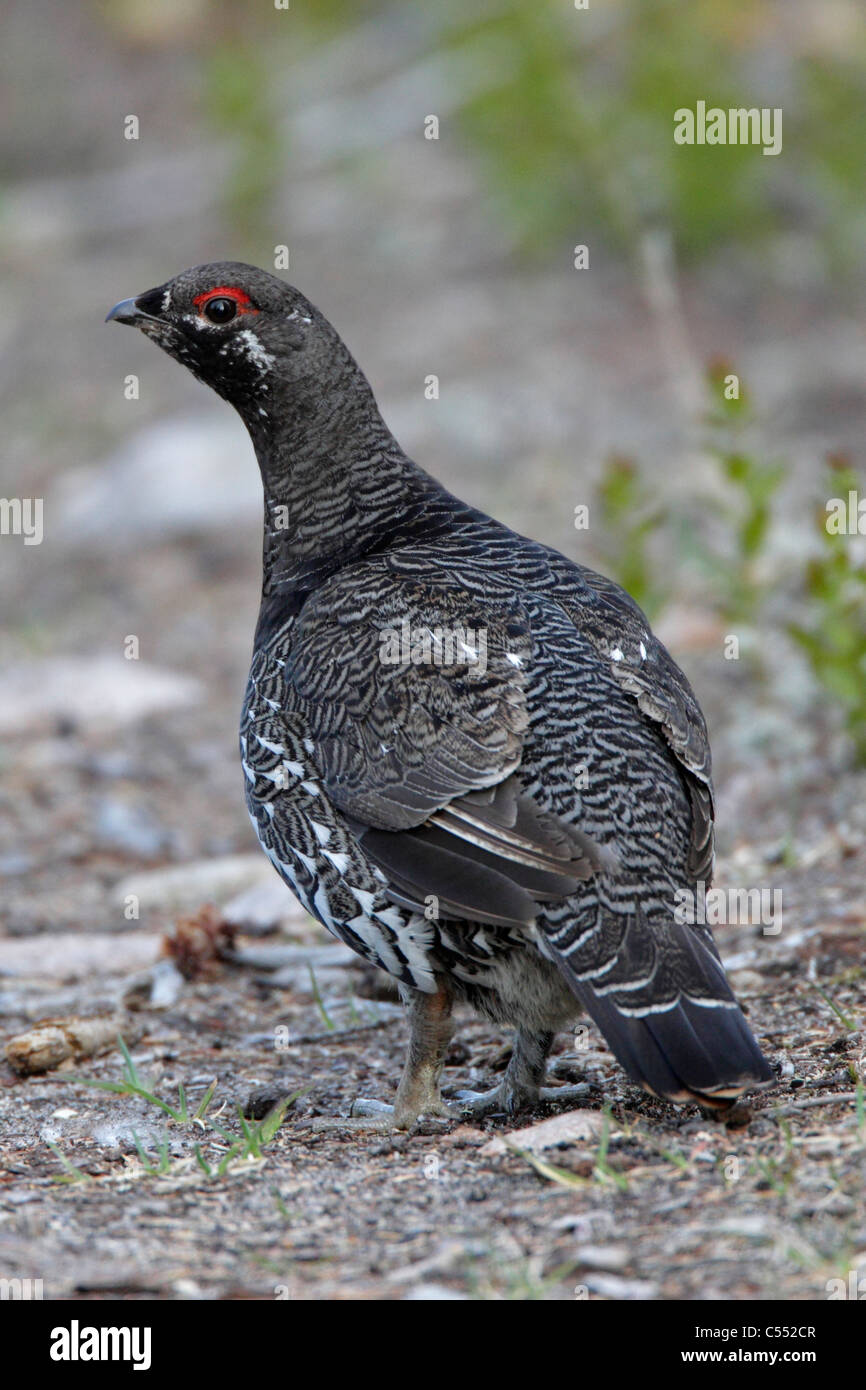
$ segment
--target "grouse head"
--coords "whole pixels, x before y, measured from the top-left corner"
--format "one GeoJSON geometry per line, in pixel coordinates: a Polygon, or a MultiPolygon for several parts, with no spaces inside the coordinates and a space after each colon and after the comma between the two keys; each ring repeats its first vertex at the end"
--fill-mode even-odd
{"type": "Polygon", "coordinates": [[[288,392],[300,401],[306,393],[314,401],[322,395],[322,384],[332,377],[341,355],[352,361],[332,326],[299,291],[263,270],[243,263],[221,262],[192,267],[156,288],[116,304],[106,319],[134,325],[236,407],[252,427],[255,416],[266,416],[269,395],[288,392]]]}
{"type": "Polygon", "coordinates": [[[381,417],[371,387],[334,327],[298,290],[265,271],[243,263],[219,262],[190,268],[154,289],[116,304],[106,318],[137,327],[237,409],[252,438],[263,479],[266,509],[266,563],[282,573],[314,557],[357,554],[417,507],[433,485],[400,449],[381,417]]]}

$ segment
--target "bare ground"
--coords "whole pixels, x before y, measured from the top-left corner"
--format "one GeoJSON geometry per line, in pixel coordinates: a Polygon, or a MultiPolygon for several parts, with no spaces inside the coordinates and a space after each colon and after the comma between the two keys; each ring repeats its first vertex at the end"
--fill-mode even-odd
{"type": "MultiPolygon", "coordinates": [[[[400,1064],[405,1028],[389,1007],[381,1023],[354,1024],[344,1008],[329,1015],[332,1032],[303,990],[269,989],[247,968],[187,989],[173,1008],[141,1018],[146,1031],[132,1055],[157,1094],[175,1104],[180,1080],[195,1107],[212,1078],[218,1083],[210,1113],[237,1132],[231,1109],[257,1087],[277,1082],[289,1091],[308,1087],[259,1161],[237,1160],[222,1177],[206,1177],[193,1155],[194,1143],[214,1167],[228,1146],[206,1127],[176,1125],[144,1100],[86,1089],[61,1072],[21,1081],[5,1070],[0,1108],[0,1261],[7,1277],[43,1278],[47,1296],[312,1298],[495,1297],[590,1297],[705,1299],[824,1299],[830,1278],[847,1276],[864,1251],[864,1131],[856,1113],[850,1067],[858,1064],[862,1039],[841,1026],[790,956],[755,970],[748,1010],[759,1035],[787,1073],[777,1087],[721,1124],[690,1107],[675,1111],[634,1091],[598,1040],[578,1053],[562,1038],[554,1073],[590,1083],[584,1111],[611,1107],[607,1156],[600,1157],[599,1138],[565,1140],[542,1153],[560,1177],[541,1175],[521,1153],[491,1153],[490,1138],[501,1133],[522,1149],[528,1141],[514,1123],[425,1123],[409,1135],[364,1134],[343,1121],[358,1092],[388,1098],[400,1064]],[[148,1176],[135,1150],[133,1130],[156,1165],[159,1142],[168,1139],[169,1165],[165,1177],[148,1176]],[[49,1138],[87,1179],[66,1183],[49,1138]],[[285,1053],[274,1052],[273,1029],[287,1025],[291,1040],[285,1053]]],[[[477,1022],[466,1022],[450,1055],[445,1089],[492,1084],[507,1055],[506,1037],[477,1022]]],[[[851,930],[843,923],[823,927],[810,951],[821,977],[851,971],[851,930]]],[[[363,972],[345,968],[356,1018],[372,1017],[380,1005],[365,998],[363,972]]],[[[117,1053],[75,1065],[75,1074],[117,1080],[121,1065],[117,1053]]],[[[835,989],[835,1004],[852,1016],[862,1004],[861,983],[835,989]]]]}

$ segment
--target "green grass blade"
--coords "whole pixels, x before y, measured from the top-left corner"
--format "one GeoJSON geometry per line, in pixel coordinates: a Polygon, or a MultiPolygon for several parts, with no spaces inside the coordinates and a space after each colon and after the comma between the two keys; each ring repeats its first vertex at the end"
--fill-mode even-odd
{"type": "Polygon", "coordinates": [[[139,1079],[135,1066],[128,1048],[122,1036],[118,1034],[118,1045],[124,1059],[126,1074],[131,1085],[137,1088],[141,1088],[142,1084],[139,1079]]]}
{"type": "Polygon", "coordinates": [[[202,1154],[200,1145],[196,1144],[194,1147],[194,1153],[198,1164],[208,1178],[213,1177],[213,1171],[210,1165],[202,1154]]]}
{"type": "Polygon", "coordinates": [[[328,1013],[321,995],[313,967],[310,963],[308,967],[310,978],[313,997],[324,1023],[325,1027],[330,1031],[336,1031],[336,1025],[328,1013]]]}
{"type": "Polygon", "coordinates": [[[156,1171],[152,1165],[142,1145],[137,1133],[133,1128],[132,1135],[137,1152],[140,1160],[147,1173],[152,1176],[156,1176],[156,1171]]]}
{"type": "Polygon", "coordinates": [[[217,1083],[214,1079],[207,1089],[194,1115],[194,1120],[203,1120],[215,1092],[217,1083]]]}
{"type": "Polygon", "coordinates": [[[74,1165],[62,1152],[54,1142],[46,1140],[47,1144],[66,1172],[55,1177],[54,1181],[60,1183],[68,1183],[89,1180],[88,1176],[74,1165]]]}
{"type": "Polygon", "coordinates": [[[567,1170],[557,1167],[527,1150],[522,1149],[505,1139],[503,1141],[508,1149],[517,1155],[530,1165],[539,1175],[562,1186],[583,1190],[589,1184],[589,1180],[567,1170]]]}

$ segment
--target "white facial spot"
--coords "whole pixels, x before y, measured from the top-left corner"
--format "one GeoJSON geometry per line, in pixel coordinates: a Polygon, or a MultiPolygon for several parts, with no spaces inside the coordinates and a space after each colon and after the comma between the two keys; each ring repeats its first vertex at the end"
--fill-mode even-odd
{"type": "Polygon", "coordinates": [[[260,340],[251,329],[246,329],[237,334],[237,342],[244,345],[243,350],[248,360],[260,370],[263,374],[274,366],[276,360],[263,346],[260,340]]]}
{"type": "Polygon", "coordinates": [[[639,649],[642,660],[647,660],[647,651],[645,646],[642,641],[639,645],[639,649]]]}
{"type": "Polygon", "coordinates": [[[167,289],[164,293],[161,300],[161,312],[167,312],[171,303],[171,292],[167,289]]]}
{"type": "Polygon", "coordinates": [[[610,656],[613,661],[619,661],[623,660],[623,651],[617,647],[610,650],[610,656]]]}
{"type": "Polygon", "coordinates": [[[515,667],[518,668],[522,667],[523,662],[521,657],[513,653],[505,653],[506,660],[515,667]]]}

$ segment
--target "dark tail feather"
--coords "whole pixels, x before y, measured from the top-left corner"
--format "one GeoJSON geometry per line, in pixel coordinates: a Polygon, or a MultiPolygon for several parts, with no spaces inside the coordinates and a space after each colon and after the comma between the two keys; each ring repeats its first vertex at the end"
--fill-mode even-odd
{"type": "Polygon", "coordinates": [[[689,993],[666,987],[663,948],[656,984],[631,993],[622,989],[607,995],[598,993],[591,981],[579,978],[567,957],[559,957],[560,966],[578,998],[599,1028],[621,1065],[635,1082],[654,1095],[676,1101],[693,1101],[712,1107],[726,1107],[745,1090],[771,1082],[775,1077],[733,995],[720,964],[689,927],[675,927],[674,934],[687,933],[695,988],[689,993]]]}
{"type": "Polygon", "coordinates": [[[697,1005],[685,999],[663,1012],[636,1017],[621,1012],[610,1000],[597,996],[583,984],[576,991],[617,1058],[633,1080],[656,1096],[683,1102],[691,1100],[710,1106],[726,1106],[745,1090],[772,1081],[774,1074],[759,1048],[739,1007],[697,1005]]]}

